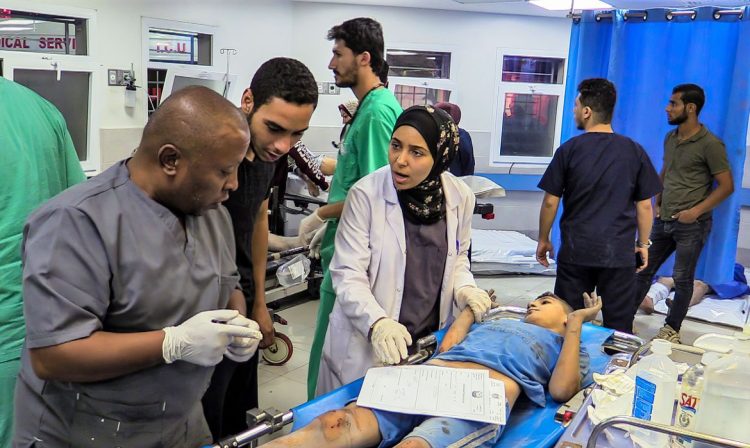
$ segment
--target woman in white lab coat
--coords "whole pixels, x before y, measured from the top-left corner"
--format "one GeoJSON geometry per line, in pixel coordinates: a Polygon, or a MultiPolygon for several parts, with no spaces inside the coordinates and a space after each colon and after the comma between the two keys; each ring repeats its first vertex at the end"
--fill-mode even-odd
{"type": "Polygon", "coordinates": [[[389,164],[360,180],[349,191],[335,240],[335,253],[330,266],[336,297],[325,341],[316,395],[320,395],[361,377],[372,366],[399,363],[408,356],[408,347],[419,338],[450,324],[456,312],[469,305],[479,321],[491,304],[488,294],[477,287],[469,268],[468,254],[475,197],[467,185],[446,171],[458,148],[458,129],[448,114],[432,107],[415,106],[404,111],[395,124],[389,151],[389,164]]]}

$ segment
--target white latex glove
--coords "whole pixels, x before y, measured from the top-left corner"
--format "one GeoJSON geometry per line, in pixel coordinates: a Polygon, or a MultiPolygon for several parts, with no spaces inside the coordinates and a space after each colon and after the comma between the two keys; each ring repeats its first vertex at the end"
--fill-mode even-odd
{"type": "Polygon", "coordinates": [[[407,347],[412,344],[412,339],[405,326],[394,320],[389,318],[383,318],[375,323],[372,330],[371,341],[377,358],[384,364],[397,364],[408,357],[407,347]]]}
{"type": "Polygon", "coordinates": [[[254,332],[250,338],[234,336],[231,343],[227,346],[227,350],[223,355],[234,362],[246,362],[254,355],[257,350],[259,344],[263,337],[260,331],[258,323],[240,314],[231,320],[227,321],[227,325],[236,325],[242,327],[248,328],[254,332]]]}
{"type": "Polygon", "coordinates": [[[322,240],[326,230],[327,226],[325,223],[322,227],[315,232],[315,234],[309,244],[309,256],[316,259],[320,259],[320,252],[322,244],[322,240]]]}
{"type": "Polygon", "coordinates": [[[464,286],[457,291],[456,295],[458,303],[465,303],[472,311],[476,322],[482,322],[485,313],[490,309],[492,302],[489,295],[486,291],[474,286],[464,286]]]}
{"type": "Polygon", "coordinates": [[[239,316],[239,312],[235,310],[213,310],[199,313],[177,326],[164,328],[165,335],[162,346],[163,358],[167,364],[180,360],[203,366],[212,366],[218,364],[234,337],[250,338],[254,336],[253,330],[244,326],[229,325],[225,323],[239,316]]]}
{"type": "Polygon", "coordinates": [[[325,220],[322,219],[318,214],[318,208],[314,212],[307,216],[300,222],[298,235],[305,245],[309,244],[311,240],[314,236],[314,232],[316,231],[325,224],[325,220]]]}

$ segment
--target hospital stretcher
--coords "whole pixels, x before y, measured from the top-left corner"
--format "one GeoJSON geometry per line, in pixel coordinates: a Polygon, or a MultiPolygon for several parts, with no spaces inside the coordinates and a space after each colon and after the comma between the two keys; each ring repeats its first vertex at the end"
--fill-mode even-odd
{"type": "MultiPolygon", "coordinates": [[[[362,378],[334,391],[286,411],[278,411],[274,409],[252,410],[247,413],[248,430],[220,441],[209,448],[252,446],[263,435],[278,431],[287,425],[292,424],[292,431],[302,428],[318,416],[328,411],[341,408],[356,399],[362,386],[362,378]]],[[[534,447],[545,448],[554,446],[566,429],[559,420],[561,404],[554,401],[547,392],[546,406],[542,409],[523,397],[515,404],[505,430],[496,447],[508,448],[513,447],[534,447]]],[[[641,340],[637,337],[586,323],[583,328],[581,345],[586,348],[590,356],[591,372],[604,372],[614,363],[627,364],[627,359],[643,345],[641,340]],[[608,355],[605,350],[609,353],[621,353],[613,356],[608,355]]],[[[430,358],[440,343],[444,329],[417,341],[417,351],[405,362],[409,364],[418,364],[430,358]]],[[[526,309],[515,307],[498,307],[490,312],[488,319],[513,318],[521,318],[526,314],[526,309]]],[[[567,418],[564,411],[562,417],[567,418]]]]}

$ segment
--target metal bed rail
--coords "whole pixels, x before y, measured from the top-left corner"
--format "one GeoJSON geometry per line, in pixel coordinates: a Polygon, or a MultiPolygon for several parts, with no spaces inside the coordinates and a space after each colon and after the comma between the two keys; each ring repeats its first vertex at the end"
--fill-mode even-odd
{"type": "Polygon", "coordinates": [[[256,447],[258,439],[264,435],[279,431],[285,426],[291,423],[294,418],[292,410],[281,412],[273,408],[269,408],[263,411],[255,409],[246,412],[246,418],[249,429],[241,433],[230,436],[210,446],[210,448],[233,448],[245,446],[256,447]]]}
{"type": "Polygon", "coordinates": [[[669,425],[660,424],[631,417],[621,416],[616,416],[605,420],[594,426],[587,443],[587,448],[596,448],[598,439],[604,430],[615,425],[628,425],[669,435],[682,436],[696,441],[709,443],[715,446],[734,448],[750,448],[750,444],[692,431],[669,425]]]}

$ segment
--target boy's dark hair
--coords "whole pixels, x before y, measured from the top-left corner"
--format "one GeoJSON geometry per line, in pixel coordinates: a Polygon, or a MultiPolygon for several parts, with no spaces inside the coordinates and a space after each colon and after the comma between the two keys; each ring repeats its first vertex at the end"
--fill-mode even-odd
{"type": "Polygon", "coordinates": [[[369,52],[371,59],[370,65],[373,72],[385,83],[382,71],[385,62],[384,55],[384,40],[381,24],[370,18],[361,17],[359,18],[351,19],[333,27],[327,32],[327,40],[342,40],[349,49],[356,55],[369,52]]]}
{"type": "Polygon", "coordinates": [[[695,84],[691,84],[681,84],[675,87],[672,92],[673,94],[680,93],[682,102],[685,104],[691,103],[696,105],[696,115],[699,115],[705,103],[705,94],[703,89],[699,86],[695,84]]]}
{"type": "Polygon", "coordinates": [[[262,64],[253,77],[250,86],[253,96],[253,109],[255,110],[271,101],[275,97],[290,103],[301,105],[312,104],[317,108],[318,96],[317,84],[309,69],[302,62],[290,58],[278,57],[269,60],[262,64]]]}
{"type": "Polygon", "coordinates": [[[560,297],[552,292],[548,291],[547,291],[538,296],[535,300],[537,300],[546,297],[550,297],[560,302],[564,309],[566,313],[570,313],[574,311],[574,310],[570,304],[560,297]]]}
{"type": "Polygon", "coordinates": [[[594,78],[584,80],[579,84],[577,90],[580,95],[579,102],[585,107],[589,107],[597,116],[600,123],[605,124],[611,123],[616,100],[616,90],[614,84],[607,80],[602,78],[594,78]]]}

